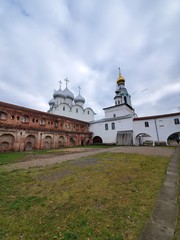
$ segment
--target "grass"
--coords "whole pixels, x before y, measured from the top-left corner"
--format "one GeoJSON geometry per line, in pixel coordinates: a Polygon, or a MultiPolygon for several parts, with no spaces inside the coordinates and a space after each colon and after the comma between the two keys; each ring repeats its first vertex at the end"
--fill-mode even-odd
{"type": "Polygon", "coordinates": [[[10,152],[0,153],[0,165],[2,165],[12,163],[24,161],[32,158],[33,157],[49,153],[48,151],[50,150],[38,150],[34,151],[36,150],[32,151],[16,152],[10,152]]]}
{"type": "Polygon", "coordinates": [[[0,171],[0,239],[5,240],[17,240],[21,239],[30,240],[51,240],[55,239],[62,240],[131,240],[137,239],[150,215],[155,204],[156,198],[164,178],[169,159],[164,157],[152,157],[133,154],[103,153],[86,158],[65,162],[44,168],[35,168],[27,170],[18,170],[10,172],[0,171]]]}

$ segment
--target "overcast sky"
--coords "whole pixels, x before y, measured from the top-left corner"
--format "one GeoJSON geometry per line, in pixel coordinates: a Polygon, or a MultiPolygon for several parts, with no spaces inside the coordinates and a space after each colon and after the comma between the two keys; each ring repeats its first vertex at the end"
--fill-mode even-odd
{"type": "Polygon", "coordinates": [[[126,87],[132,99],[132,104],[138,116],[142,116],[167,113],[180,111],[180,0],[154,0],[148,1],[140,0],[24,0],[0,0],[0,101],[7,102],[47,112],[49,108],[48,102],[52,97],[54,89],[59,90],[59,80],[63,81],[62,89],[66,88],[64,78],[69,78],[68,88],[77,96],[79,86],[81,86],[81,94],[86,100],[85,107],[91,107],[97,114],[96,119],[104,116],[102,108],[114,105],[114,99],[119,66],[126,81],[126,87]]]}

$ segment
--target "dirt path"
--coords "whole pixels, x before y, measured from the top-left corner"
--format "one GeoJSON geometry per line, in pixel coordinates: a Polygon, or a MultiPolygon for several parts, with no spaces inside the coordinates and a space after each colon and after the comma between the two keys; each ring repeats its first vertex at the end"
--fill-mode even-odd
{"type": "Polygon", "coordinates": [[[86,157],[91,156],[98,153],[110,152],[121,153],[135,153],[147,155],[160,156],[171,156],[175,150],[173,148],[161,147],[112,147],[114,148],[98,149],[87,149],[81,148],[84,150],[77,152],[75,148],[74,151],[75,149],[75,153],[70,153],[65,155],[53,156],[48,158],[46,157],[23,162],[5,165],[0,167],[2,169],[7,170],[26,169],[33,167],[41,167],[51,165],[57,163],[59,163],[70,160],[74,160],[78,158],[86,157]]]}

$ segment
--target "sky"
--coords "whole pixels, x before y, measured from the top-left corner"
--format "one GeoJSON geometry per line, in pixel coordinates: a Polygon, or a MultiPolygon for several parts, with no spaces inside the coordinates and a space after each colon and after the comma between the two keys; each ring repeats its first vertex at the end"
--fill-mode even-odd
{"type": "Polygon", "coordinates": [[[96,113],[96,120],[104,117],[103,108],[113,106],[119,67],[126,81],[126,87],[131,97],[133,107],[138,116],[142,116],[180,112],[180,0],[153,0],[149,1],[141,0],[22,0],[0,0],[0,101],[35,109],[46,112],[49,108],[48,102],[53,97],[53,91],[59,89],[59,81],[63,81],[62,90],[66,87],[64,79],[69,78],[68,88],[77,96],[81,86],[81,94],[86,100],[85,107],[91,107],[96,113]]]}

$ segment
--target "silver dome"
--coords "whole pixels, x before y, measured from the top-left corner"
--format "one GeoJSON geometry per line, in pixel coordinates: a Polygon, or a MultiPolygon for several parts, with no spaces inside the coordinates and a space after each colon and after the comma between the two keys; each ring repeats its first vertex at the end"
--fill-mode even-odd
{"type": "Polygon", "coordinates": [[[70,98],[70,99],[74,100],[74,94],[66,87],[63,91],[63,93],[66,98],[70,98]]]}
{"type": "Polygon", "coordinates": [[[53,100],[52,98],[49,102],[49,105],[54,105],[55,103],[54,97],[53,100]]]}
{"type": "Polygon", "coordinates": [[[80,102],[85,103],[85,99],[79,94],[74,100],[75,103],[80,102]]]}
{"type": "Polygon", "coordinates": [[[64,92],[60,89],[59,90],[54,92],[53,96],[54,98],[58,97],[65,98],[64,92]]]}

